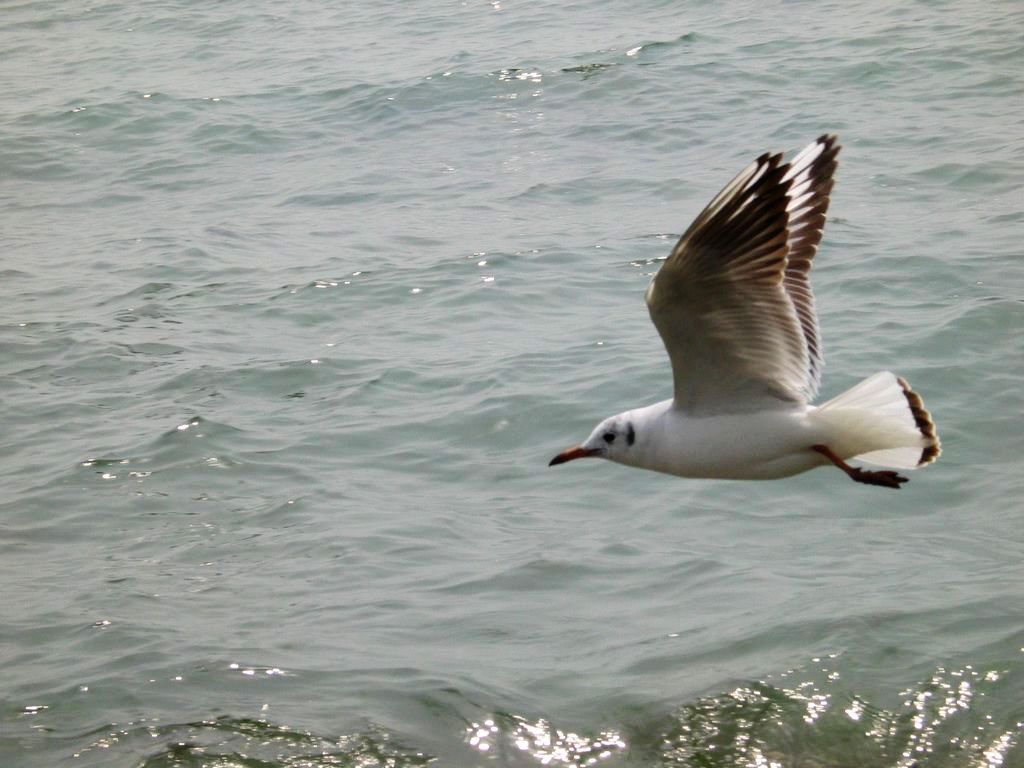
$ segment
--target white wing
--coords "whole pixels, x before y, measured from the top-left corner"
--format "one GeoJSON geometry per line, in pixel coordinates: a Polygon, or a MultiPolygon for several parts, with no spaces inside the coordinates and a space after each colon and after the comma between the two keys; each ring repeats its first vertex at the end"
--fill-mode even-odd
{"type": "Polygon", "coordinates": [[[818,389],[822,364],[821,346],[808,272],[822,235],[839,147],[834,136],[824,135],[807,147],[788,164],[782,164],[782,154],[764,154],[732,180],[693,222],[653,280],[646,295],[650,315],[666,347],[672,364],[676,406],[698,415],[779,407],[811,401],[818,389]]]}

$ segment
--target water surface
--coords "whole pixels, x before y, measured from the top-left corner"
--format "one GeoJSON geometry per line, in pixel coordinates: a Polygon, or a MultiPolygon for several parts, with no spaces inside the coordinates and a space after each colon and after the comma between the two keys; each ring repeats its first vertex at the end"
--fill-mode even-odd
{"type": "Polygon", "coordinates": [[[158,5],[5,3],[0,41],[0,216],[5,244],[0,271],[0,488],[0,764],[15,766],[787,766],[1024,766],[1024,624],[1019,417],[1023,410],[1024,230],[1021,13],[1017,4],[486,2],[335,7],[315,2],[158,5]],[[547,460],[609,414],[669,396],[669,368],[641,301],[647,281],[686,224],[729,178],[763,150],[795,150],[828,130],[845,143],[828,227],[814,275],[827,360],[823,398],[883,368],[908,377],[936,416],[946,453],[899,492],[856,485],[834,470],[768,483],[686,481],[594,462],[547,470],[547,460]]]}

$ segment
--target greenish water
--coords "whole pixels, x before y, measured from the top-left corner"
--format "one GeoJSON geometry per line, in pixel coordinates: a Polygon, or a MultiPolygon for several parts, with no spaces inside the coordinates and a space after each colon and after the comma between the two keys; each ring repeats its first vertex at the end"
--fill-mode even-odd
{"type": "Polygon", "coordinates": [[[5,766],[665,766],[1024,766],[1024,622],[1021,446],[1024,304],[1024,46],[1017,3],[499,3],[344,5],[174,2],[162,4],[1,3],[0,38],[0,302],[0,765],[5,766]],[[879,369],[907,376],[936,416],[945,455],[898,493],[857,485],[826,469],[772,483],[694,482],[593,462],[547,470],[546,461],[608,414],[669,396],[669,367],[642,302],[647,281],[689,220],[732,175],[763,150],[794,150],[830,130],[845,143],[829,220],[814,276],[827,363],[822,394],[828,398],[879,369]]]}

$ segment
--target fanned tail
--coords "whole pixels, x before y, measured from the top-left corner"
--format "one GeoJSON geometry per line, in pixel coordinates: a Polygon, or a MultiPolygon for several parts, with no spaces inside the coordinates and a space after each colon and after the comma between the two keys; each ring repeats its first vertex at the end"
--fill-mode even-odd
{"type": "Polygon", "coordinates": [[[874,464],[912,470],[935,461],[941,453],[941,446],[934,423],[920,396],[912,390],[906,380],[887,371],[875,374],[820,407],[817,416],[836,430],[837,438],[831,447],[842,458],[854,458],[874,464]]]}

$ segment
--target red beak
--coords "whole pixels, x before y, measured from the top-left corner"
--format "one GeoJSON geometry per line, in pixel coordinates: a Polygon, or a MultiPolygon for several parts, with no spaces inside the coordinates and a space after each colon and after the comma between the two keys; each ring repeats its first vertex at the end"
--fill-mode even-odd
{"type": "Polygon", "coordinates": [[[595,456],[601,452],[600,449],[586,449],[581,446],[575,446],[564,451],[555,456],[549,463],[549,466],[553,466],[577,459],[595,456]]]}

